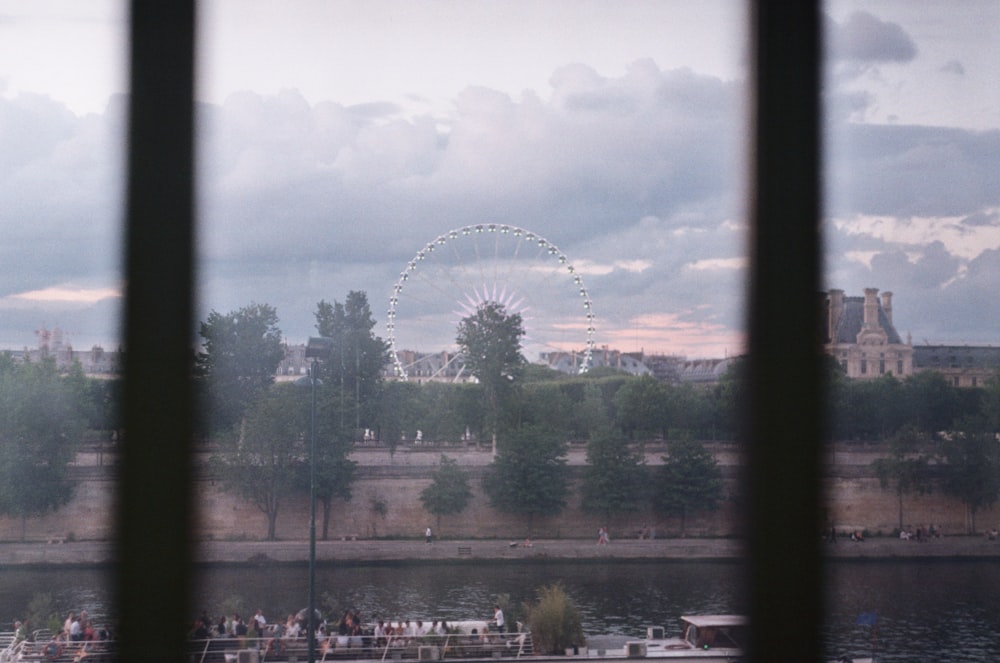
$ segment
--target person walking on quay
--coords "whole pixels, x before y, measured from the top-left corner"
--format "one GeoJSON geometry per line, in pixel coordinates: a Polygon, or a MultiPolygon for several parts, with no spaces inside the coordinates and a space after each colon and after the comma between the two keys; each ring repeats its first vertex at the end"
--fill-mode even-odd
{"type": "Polygon", "coordinates": [[[430,526],[428,526],[425,531],[425,542],[429,544],[430,543],[432,542],[432,530],[430,526]]]}

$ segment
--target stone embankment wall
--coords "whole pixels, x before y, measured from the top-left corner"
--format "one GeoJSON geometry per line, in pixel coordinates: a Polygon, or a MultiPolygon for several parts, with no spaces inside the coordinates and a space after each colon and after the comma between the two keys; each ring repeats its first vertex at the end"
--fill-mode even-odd
{"type": "MultiPolygon", "coordinates": [[[[598,527],[607,526],[613,538],[632,537],[644,524],[652,527],[658,536],[679,536],[680,520],[641,512],[606,520],[603,516],[581,512],[578,489],[585,465],[585,450],[575,447],[568,458],[574,485],[567,508],[557,516],[528,520],[503,514],[490,507],[479,482],[492,457],[488,451],[459,448],[437,449],[403,448],[391,456],[386,449],[358,449],[353,456],[360,466],[350,502],[335,501],[328,531],[330,538],[419,538],[430,525],[438,536],[460,538],[595,538],[598,527]],[[475,497],[462,514],[442,518],[440,523],[423,509],[418,495],[430,481],[442,453],[454,459],[469,473],[475,497]],[[384,516],[375,506],[384,503],[384,516]]],[[[840,532],[861,529],[889,534],[898,525],[899,509],[894,491],[881,489],[870,462],[881,455],[877,449],[854,448],[831,453],[824,481],[827,509],[826,522],[817,522],[817,532],[835,525],[840,532]]],[[[112,538],[115,503],[113,453],[80,454],[73,472],[79,480],[74,500],[57,511],[28,521],[25,527],[28,541],[102,540],[112,538]]],[[[198,508],[197,535],[208,540],[258,540],[266,534],[266,518],[254,506],[225,491],[212,476],[201,475],[195,485],[195,503],[198,508]]],[[[741,535],[738,498],[739,459],[732,445],[712,445],[726,478],[728,498],[717,513],[689,515],[685,526],[688,537],[741,535]]],[[[961,503],[937,490],[929,494],[904,496],[904,526],[934,525],[950,535],[967,532],[966,511],[961,503]]],[[[280,540],[306,539],[308,535],[308,500],[299,495],[284,502],[278,516],[277,535],[280,540]]],[[[21,522],[0,516],[0,541],[17,541],[21,536],[21,522]]],[[[976,526],[981,532],[1000,523],[1000,509],[977,513],[976,526]]],[[[661,464],[664,447],[647,447],[647,464],[661,464]]],[[[317,510],[318,533],[322,537],[322,509],[317,510]]],[[[794,471],[794,468],[776,468],[776,472],[794,471]]]]}

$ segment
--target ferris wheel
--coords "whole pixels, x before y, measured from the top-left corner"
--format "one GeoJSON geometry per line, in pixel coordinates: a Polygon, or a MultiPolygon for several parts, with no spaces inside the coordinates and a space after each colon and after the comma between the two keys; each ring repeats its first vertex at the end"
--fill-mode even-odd
{"type": "Polygon", "coordinates": [[[520,314],[525,331],[521,351],[530,362],[544,353],[567,353],[578,372],[586,372],[590,366],[595,343],[595,319],[591,299],[580,275],[564,253],[541,235],[516,226],[492,223],[465,226],[448,231],[425,245],[409,260],[393,287],[387,315],[387,336],[395,375],[404,380],[410,375],[415,352],[440,353],[452,359],[459,355],[455,339],[459,322],[487,302],[500,303],[508,314],[520,314]]]}

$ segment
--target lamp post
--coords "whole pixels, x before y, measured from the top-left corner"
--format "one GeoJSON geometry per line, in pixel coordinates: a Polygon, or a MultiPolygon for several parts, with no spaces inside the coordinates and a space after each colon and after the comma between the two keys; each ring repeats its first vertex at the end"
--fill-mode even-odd
{"type": "Polygon", "coordinates": [[[316,550],[316,489],[315,474],[316,452],[316,392],[318,364],[319,360],[328,358],[332,352],[333,340],[325,337],[310,337],[305,348],[305,358],[312,360],[309,369],[309,381],[311,389],[311,426],[309,460],[310,468],[310,486],[309,563],[308,572],[309,576],[308,601],[307,639],[308,663],[315,663],[315,636],[316,632],[315,615],[315,572],[316,550]]]}

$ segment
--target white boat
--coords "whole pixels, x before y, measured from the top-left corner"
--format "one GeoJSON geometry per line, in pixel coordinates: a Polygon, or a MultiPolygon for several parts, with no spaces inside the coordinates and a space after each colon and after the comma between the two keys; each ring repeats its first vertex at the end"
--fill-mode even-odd
{"type": "MultiPolygon", "coordinates": [[[[684,661],[701,662],[713,661],[730,663],[744,660],[749,622],[746,616],[729,614],[711,615],[686,615],[681,617],[682,633],[677,637],[665,637],[661,627],[647,627],[647,639],[626,641],[622,655],[627,658],[654,658],[680,662],[684,661]]],[[[605,657],[610,657],[611,652],[605,651],[605,657]]]]}

